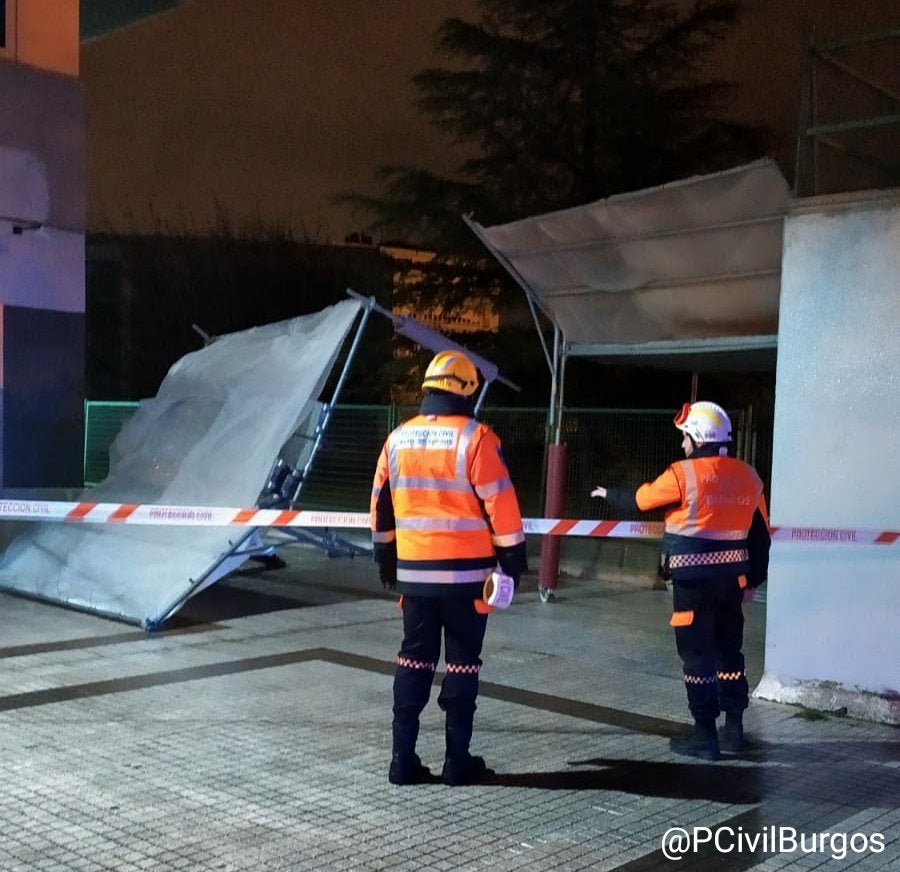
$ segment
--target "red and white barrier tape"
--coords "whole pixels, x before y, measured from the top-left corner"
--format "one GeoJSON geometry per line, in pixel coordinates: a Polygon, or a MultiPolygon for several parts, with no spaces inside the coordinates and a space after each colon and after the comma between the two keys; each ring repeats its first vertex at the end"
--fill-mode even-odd
{"type": "Polygon", "coordinates": [[[528,518],[523,520],[524,529],[527,534],[569,536],[624,538],[661,538],[664,531],[664,524],[659,522],[621,521],[609,520],[605,521],[589,520],[528,518]]]}
{"type": "MultiPolygon", "coordinates": [[[[530,534],[622,538],[662,538],[665,525],[661,522],[576,520],[568,519],[524,519],[525,532],[530,534]]],[[[893,544],[900,541],[900,531],[888,531],[832,528],[786,527],[770,527],[772,541],[784,541],[847,544],[893,544]]]]}
{"type": "Polygon", "coordinates": [[[227,507],[48,501],[0,500],[0,519],[16,520],[77,522],[99,524],[131,524],[177,526],[332,527],[369,527],[369,513],[302,511],[227,507]]]}
{"type": "MultiPolygon", "coordinates": [[[[101,524],[132,524],[174,526],[213,526],[369,528],[369,513],[192,506],[22,500],[0,500],[0,519],[101,524]]],[[[523,523],[526,534],[591,537],[647,539],[661,537],[665,526],[660,522],[526,518],[523,523]]],[[[900,541],[900,531],[799,527],[772,527],[772,541],[848,544],[894,544],[900,541]]]]}
{"type": "Polygon", "coordinates": [[[900,531],[828,528],[784,527],[772,527],[769,532],[773,541],[782,541],[843,544],[881,544],[890,545],[900,541],[900,531]]]}

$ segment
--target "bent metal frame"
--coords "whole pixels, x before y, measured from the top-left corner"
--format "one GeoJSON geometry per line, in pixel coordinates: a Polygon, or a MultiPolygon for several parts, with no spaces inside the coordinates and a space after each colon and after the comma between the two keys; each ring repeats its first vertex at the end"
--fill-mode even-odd
{"type": "MultiPolygon", "coordinates": [[[[491,384],[496,380],[518,392],[519,386],[502,376],[496,365],[409,316],[398,315],[379,305],[373,297],[367,297],[347,288],[347,294],[359,302],[361,315],[339,377],[329,400],[321,405],[315,427],[309,433],[308,421],[304,423],[285,445],[298,437],[302,446],[293,462],[289,463],[282,457],[284,446],[274,462],[256,504],[261,508],[286,510],[295,508],[316,456],[323,443],[327,428],[344,386],[370,316],[373,311],[390,319],[396,332],[434,353],[449,349],[461,351],[471,358],[483,376],[484,381],[475,406],[476,416],[491,384]]],[[[187,600],[237,568],[250,558],[272,558],[280,547],[301,542],[321,548],[331,557],[354,557],[358,555],[369,555],[371,551],[337,535],[330,528],[277,528],[281,541],[266,541],[263,537],[266,527],[250,527],[225,550],[210,567],[160,613],[159,617],[146,623],[144,628],[148,633],[157,630],[183,606],[187,600]]]]}

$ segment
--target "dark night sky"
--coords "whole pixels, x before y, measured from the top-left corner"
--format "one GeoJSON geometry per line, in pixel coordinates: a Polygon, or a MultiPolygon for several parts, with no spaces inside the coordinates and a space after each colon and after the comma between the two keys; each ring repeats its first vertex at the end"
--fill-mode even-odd
{"type": "MultiPolygon", "coordinates": [[[[194,0],[186,7],[82,46],[82,71],[88,102],[88,159],[89,221],[92,229],[151,229],[157,215],[179,227],[204,228],[212,222],[217,203],[235,221],[287,222],[321,240],[338,240],[365,222],[330,204],[328,197],[339,190],[375,190],[373,174],[383,164],[416,164],[443,171],[457,164],[459,155],[415,110],[409,76],[425,66],[444,62],[431,54],[430,35],[447,16],[475,17],[471,0],[194,0]]],[[[733,108],[732,117],[767,124],[778,133],[772,154],[786,165],[792,163],[805,23],[811,21],[822,39],[900,26],[897,0],[747,0],[745,19],[714,59],[714,74],[738,83],[742,90],[733,108]]]]}

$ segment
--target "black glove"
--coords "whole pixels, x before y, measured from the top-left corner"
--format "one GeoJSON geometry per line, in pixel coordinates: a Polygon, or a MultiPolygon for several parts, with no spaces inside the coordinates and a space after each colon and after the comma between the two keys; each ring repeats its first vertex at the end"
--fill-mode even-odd
{"type": "Polygon", "coordinates": [[[527,570],[527,561],[526,546],[523,542],[516,545],[507,547],[497,546],[496,551],[498,562],[502,571],[514,581],[514,590],[518,590],[521,575],[527,570]]]}
{"type": "Polygon", "coordinates": [[[397,578],[396,558],[392,564],[386,562],[379,565],[379,576],[382,584],[385,590],[392,591],[396,590],[397,578]]]}
{"type": "Polygon", "coordinates": [[[396,589],[397,579],[397,561],[396,542],[384,545],[375,545],[373,551],[374,559],[378,565],[379,569],[379,577],[385,590],[392,591],[396,589]]]}
{"type": "Polygon", "coordinates": [[[747,544],[749,555],[749,569],[746,575],[749,588],[757,588],[767,580],[771,540],[767,525],[758,509],[754,514],[747,538],[747,544]]]}

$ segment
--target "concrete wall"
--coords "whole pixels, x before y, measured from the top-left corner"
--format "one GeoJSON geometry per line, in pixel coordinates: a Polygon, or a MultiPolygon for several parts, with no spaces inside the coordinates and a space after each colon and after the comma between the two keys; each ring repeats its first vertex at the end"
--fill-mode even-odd
{"type": "MultiPolygon", "coordinates": [[[[786,219],[780,312],[771,505],[772,525],[853,529],[900,530],[900,190],[798,201],[786,219]]],[[[846,707],[851,714],[900,723],[900,631],[897,620],[900,597],[900,546],[789,542],[774,544],[769,577],[765,675],[756,696],[827,709],[846,707]]]]}
{"type": "MultiPolygon", "coordinates": [[[[77,12],[53,17],[46,2],[27,5],[19,3],[16,32],[21,43],[8,47],[15,58],[0,55],[0,229],[0,489],[79,487],[82,482],[83,436],[85,270],[84,245],[85,199],[84,162],[85,129],[82,85],[64,62],[70,48],[77,55],[77,12]],[[46,40],[37,39],[37,21],[43,21],[46,40]],[[43,17],[31,18],[31,13],[43,8],[43,17]],[[45,62],[50,70],[36,67],[45,62]]],[[[72,10],[72,3],[59,2],[57,11],[72,10]]]]}

